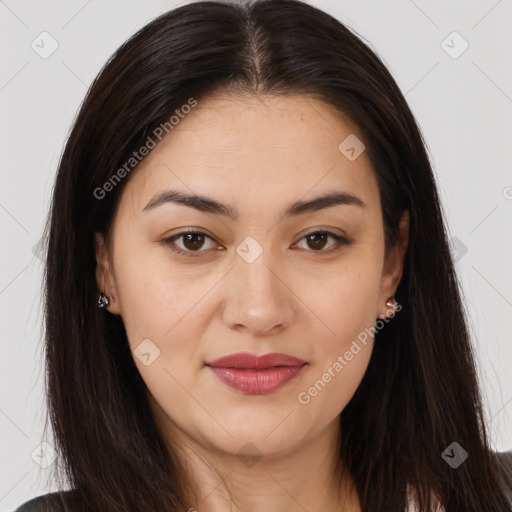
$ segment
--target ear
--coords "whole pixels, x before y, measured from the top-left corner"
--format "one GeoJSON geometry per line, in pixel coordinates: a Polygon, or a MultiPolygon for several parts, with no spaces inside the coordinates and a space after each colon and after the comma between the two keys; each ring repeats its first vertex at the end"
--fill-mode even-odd
{"type": "Polygon", "coordinates": [[[104,238],[100,233],[96,232],[94,235],[94,249],[97,263],[96,268],[96,281],[99,292],[103,292],[109,299],[109,305],[106,310],[116,315],[120,315],[119,303],[118,296],[107,245],[104,238]]]}
{"type": "Polygon", "coordinates": [[[378,305],[379,309],[377,313],[380,318],[388,316],[385,312],[389,312],[390,307],[386,306],[386,301],[395,294],[401,279],[403,273],[404,259],[409,239],[409,223],[410,219],[408,210],[405,209],[399,221],[399,239],[386,257],[384,264],[381,280],[378,305]]]}

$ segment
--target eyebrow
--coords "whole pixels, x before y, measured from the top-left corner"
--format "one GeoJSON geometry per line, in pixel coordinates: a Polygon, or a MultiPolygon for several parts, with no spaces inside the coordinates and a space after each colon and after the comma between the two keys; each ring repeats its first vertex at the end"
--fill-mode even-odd
{"type": "MultiPolygon", "coordinates": [[[[236,220],[240,217],[237,209],[233,207],[219,202],[211,198],[195,194],[189,194],[174,190],[168,190],[155,195],[144,208],[143,211],[150,210],[167,203],[174,203],[190,207],[206,213],[224,216],[232,220],[236,220]]],[[[302,201],[297,201],[292,204],[283,212],[282,217],[289,217],[318,211],[335,206],[342,205],[351,205],[366,208],[366,204],[358,197],[350,193],[342,191],[333,191],[310,200],[302,201]]]]}

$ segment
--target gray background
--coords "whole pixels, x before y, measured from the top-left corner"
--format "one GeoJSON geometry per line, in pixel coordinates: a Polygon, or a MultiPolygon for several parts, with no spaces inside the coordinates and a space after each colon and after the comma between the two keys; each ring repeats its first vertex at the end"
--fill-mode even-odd
{"type": "MultiPolygon", "coordinates": [[[[478,359],[487,417],[495,450],[512,450],[512,341],[510,337],[510,318],[512,314],[512,180],[510,147],[512,139],[512,75],[511,56],[512,0],[452,1],[431,0],[355,1],[316,0],[311,3],[325,10],[356,31],[379,54],[396,79],[420,125],[432,159],[453,244],[478,359]]],[[[41,292],[42,264],[37,252],[58,161],[68,130],[88,86],[111,53],[130,35],[160,13],[187,2],[158,1],[58,0],[39,2],[24,0],[0,0],[0,142],[1,146],[0,229],[0,338],[2,353],[0,360],[0,512],[11,510],[30,497],[52,490],[45,487],[45,471],[36,462],[39,451],[48,459],[52,450],[40,446],[45,409],[41,344],[41,292]],[[44,59],[40,55],[51,50],[52,38],[59,44],[55,52],[44,59]]]]}

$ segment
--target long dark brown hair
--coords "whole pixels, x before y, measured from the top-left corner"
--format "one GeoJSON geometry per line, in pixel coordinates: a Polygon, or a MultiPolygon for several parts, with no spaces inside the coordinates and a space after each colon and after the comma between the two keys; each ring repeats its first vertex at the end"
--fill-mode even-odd
{"type": "Polygon", "coordinates": [[[369,366],[357,391],[340,416],[342,432],[339,454],[354,478],[364,512],[405,511],[407,485],[413,489],[420,511],[432,510],[436,495],[448,511],[510,511],[504,487],[485,427],[474,356],[435,181],[422,135],[398,86],[378,56],[353,32],[323,11],[297,0],[258,0],[250,3],[196,2],[166,12],[141,29],[114,53],[91,85],[70,132],[58,168],[46,231],[47,251],[45,278],[45,352],[48,417],[60,457],[53,474],[61,489],[72,488],[81,510],[119,512],[184,511],[197,505],[187,502],[185,479],[174,450],[169,449],[152,416],[145,385],[132,359],[122,319],[99,309],[93,236],[96,231],[108,237],[116,204],[129,174],[100,198],[98,192],[163,123],[192,97],[199,102],[208,94],[219,91],[259,95],[309,94],[343,113],[359,127],[378,182],[388,251],[397,242],[399,217],[405,209],[410,212],[410,234],[403,275],[395,297],[403,309],[391,323],[377,333],[369,366]],[[440,455],[453,442],[459,443],[470,456],[455,470],[440,455]]]}

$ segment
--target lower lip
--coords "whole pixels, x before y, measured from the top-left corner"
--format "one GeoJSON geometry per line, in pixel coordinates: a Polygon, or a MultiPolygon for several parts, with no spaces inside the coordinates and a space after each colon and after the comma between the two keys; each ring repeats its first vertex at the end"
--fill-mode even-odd
{"type": "Polygon", "coordinates": [[[257,370],[249,369],[225,368],[208,366],[217,376],[220,380],[229,386],[248,394],[267,394],[275,391],[283,386],[292,379],[297,376],[305,365],[300,366],[277,367],[257,370]]]}

